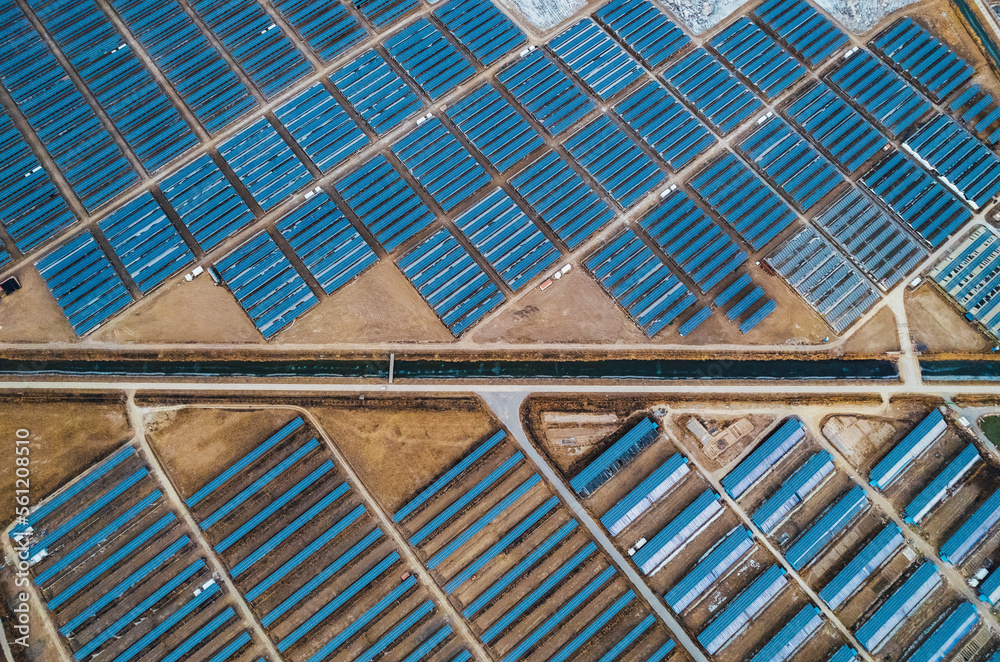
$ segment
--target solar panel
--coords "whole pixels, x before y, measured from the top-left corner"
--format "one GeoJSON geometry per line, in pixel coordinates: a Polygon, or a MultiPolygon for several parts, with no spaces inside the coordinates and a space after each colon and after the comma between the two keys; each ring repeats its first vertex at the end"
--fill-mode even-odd
{"type": "Polygon", "coordinates": [[[860,107],[894,138],[910,127],[931,108],[930,104],[915,90],[894,72],[867,51],[859,50],[840,62],[828,75],[828,80],[845,95],[860,107]]]}
{"type": "Polygon", "coordinates": [[[327,294],[332,293],[358,276],[377,261],[376,255],[331,199],[323,193],[315,193],[302,205],[276,222],[276,227],[327,294]]]}
{"type": "Polygon", "coordinates": [[[745,17],[741,17],[714,37],[709,42],[712,48],[763,95],[767,98],[773,98],[792,86],[806,74],[806,69],[792,57],[758,26],[745,17]]]}
{"type": "Polygon", "coordinates": [[[935,101],[939,102],[973,77],[975,69],[909,17],[902,17],[870,41],[870,46],[900,68],[935,101]]]}
{"type": "Polygon", "coordinates": [[[662,75],[667,85],[692,105],[721,133],[727,134],[763,108],[762,102],[731,72],[702,47],[690,52],[678,62],[668,68],[662,75]]]}
{"type": "Polygon", "coordinates": [[[489,0],[451,0],[433,13],[451,34],[470,50],[473,56],[485,66],[491,65],[507,53],[525,44],[527,40],[523,32],[489,0]]]}
{"type": "Polygon", "coordinates": [[[518,60],[497,73],[497,79],[514,97],[521,106],[553,136],[563,132],[592,111],[594,107],[593,103],[581,89],[577,86],[540,50],[531,49],[518,60]]]}
{"type": "Polygon", "coordinates": [[[318,168],[325,171],[342,162],[368,144],[368,138],[321,83],[317,83],[276,109],[275,115],[318,168]]]}
{"type": "Polygon", "coordinates": [[[66,241],[38,260],[35,264],[56,300],[64,312],[77,335],[84,335],[92,331],[131,303],[132,299],[123,282],[102,250],[89,231],[85,231],[66,241]]]}
{"type": "Polygon", "coordinates": [[[272,4],[282,13],[299,34],[324,61],[329,62],[346,52],[351,47],[369,38],[369,34],[340,1],[317,3],[307,0],[273,0],[272,4]]]}
{"type": "Polygon", "coordinates": [[[550,40],[548,46],[600,99],[607,100],[634,82],[643,77],[643,70],[633,58],[625,51],[591,19],[583,19],[550,40]]]}
{"type": "Polygon", "coordinates": [[[646,144],[674,171],[681,169],[715,144],[715,139],[708,129],[669,92],[657,82],[649,82],[615,105],[614,112],[635,131],[646,144]]]}
{"type": "Polygon", "coordinates": [[[269,209],[307,184],[313,178],[288,145],[281,137],[267,119],[262,117],[218,146],[220,153],[262,208],[269,209]]]}
{"type": "Polygon", "coordinates": [[[847,35],[803,0],[766,0],[753,11],[753,15],[776,34],[791,51],[802,59],[812,69],[850,42],[847,35]]]}
{"type": "Polygon", "coordinates": [[[334,84],[344,95],[355,109],[376,133],[382,134],[394,128],[407,118],[420,110],[423,106],[415,93],[374,50],[369,50],[332,73],[330,78],[334,84]]]}
{"type": "Polygon", "coordinates": [[[261,232],[215,263],[220,275],[265,339],[269,339],[317,303],[316,297],[267,233],[261,232]]]}
{"type": "Polygon", "coordinates": [[[595,18],[609,28],[613,35],[650,68],[658,68],[666,62],[690,41],[686,34],[676,25],[653,3],[646,0],[611,0],[594,13],[595,18]]]}
{"type": "Polygon", "coordinates": [[[536,150],[544,146],[544,142],[536,132],[489,83],[481,85],[447,109],[448,116],[498,171],[504,172],[536,150]]]}
{"type": "Polygon", "coordinates": [[[446,37],[432,24],[425,17],[411,24],[386,40],[385,45],[389,53],[416,82],[432,100],[436,100],[475,74],[475,69],[446,37]]]}

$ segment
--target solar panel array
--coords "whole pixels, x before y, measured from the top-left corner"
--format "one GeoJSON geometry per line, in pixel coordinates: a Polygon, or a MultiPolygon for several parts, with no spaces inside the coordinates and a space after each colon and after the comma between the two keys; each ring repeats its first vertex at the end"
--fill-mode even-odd
{"type": "Polygon", "coordinates": [[[845,180],[833,165],[785,122],[778,117],[772,117],[738,144],[738,148],[751,163],[761,170],[770,182],[777,188],[801,211],[809,209],[845,180]]]}
{"type": "MultiPolygon", "coordinates": [[[[0,79],[86,210],[99,210],[88,227],[95,245],[133,297],[145,294],[195,260],[220,261],[212,252],[233,236],[275,237],[296,276],[322,300],[371,266],[384,249],[394,261],[447,226],[468,236],[449,235],[501,296],[543,275],[566,249],[577,250],[622,212],[651,197],[651,193],[765,108],[762,98],[775,99],[847,44],[846,35],[804,0],[770,0],[724,27],[702,49],[651,0],[611,0],[538,47],[490,0],[453,0],[428,9],[414,0],[360,0],[354,4],[275,0],[268,7],[239,1],[110,0],[122,22],[89,4],[61,12],[58,0],[28,0],[25,11],[36,14],[45,40],[18,7],[0,9],[6,25],[0,79]],[[294,91],[264,114],[261,104],[294,86],[294,91]],[[199,146],[199,137],[224,131],[219,142],[199,146]],[[320,61],[331,65],[328,79],[314,70],[320,61]],[[376,140],[392,131],[390,152],[376,140]],[[433,101],[435,110],[410,124],[433,101]]],[[[960,59],[908,19],[876,38],[872,44],[903,76],[858,47],[826,74],[833,88],[815,82],[779,106],[791,125],[772,116],[723,153],[684,181],[711,209],[706,214],[675,185],[643,220],[652,238],[689,285],[706,297],[745,261],[747,252],[765,249],[794,222],[795,212],[811,209],[845,179],[837,169],[858,173],[892,138],[913,127],[930,105],[907,81],[910,77],[942,98],[951,94],[960,59]],[[934,54],[926,71],[912,57],[934,54]],[[733,238],[712,220],[716,215],[735,232],[733,238]],[[667,206],[683,198],[688,204],[666,213],[667,206]]],[[[11,175],[0,181],[3,264],[43,244],[50,254],[60,246],[49,239],[76,223],[57,193],[63,178],[52,178],[20,138],[17,115],[0,118],[0,158],[11,175]]],[[[904,157],[905,178],[888,177],[886,161],[860,177],[882,201],[934,246],[970,217],[949,191],[904,157]]],[[[981,205],[1000,188],[994,177],[995,157],[961,126],[945,136],[942,117],[907,139],[925,162],[981,205]]],[[[878,213],[877,228],[838,227],[835,239],[881,286],[902,279],[920,252],[904,230],[889,240],[895,223],[872,206],[864,214],[878,213]],[[861,246],[861,236],[879,240],[879,246],[861,246]]],[[[737,312],[732,321],[773,302],[759,295],[737,312]]],[[[706,318],[704,303],[680,328],[687,334],[706,318]]]]}
{"type": "Polygon", "coordinates": [[[298,256],[327,294],[331,294],[348,282],[355,278],[377,261],[376,255],[332,200],[322,192],[311,196],[307,202],[277,222],[276,226],[298,256]]]}
{"type": "Polygon", "coordinates": [[[936,101],[942,100],[970,79],[974,72],[973,68],[909,17],[903,17],[870,41],[870,45],[902,70],[936,101]]]}
{"type": "Polygon", "coordinates": [[[612,220],[614,214],[608,206],[557,153],[549,152],[531,164],[522,172],[511,179],[513,186],[539,216],[570,249],[575,249],[601,228],[612,220]]]}
{"type": "Polygon", "coordinates": [[[254,324],[265,338],[269,338],[288,325],[318,302],[316,297],[273,240],[267,233],[259,233],[216,263],[218,271],[254,324]]]}
{"type": "Polygon", "coordinates": [[[967,315],[981,324],[995,337],[1000,338],[1000,297],[996,296],[1000,288],[1000,238],[992,228],[980,226],[964,239],[932,269],[929,275],[965,310],[967,315]]]}
{"type": "Polygon", "coordinates": [[[950,188],[955,189],[977,209],[984,207],[1000,193],[1000,158],[954,120],[944,115],[939,115],[904,141],[904,146],[951,184],[950,188]]]}
{"type": "Polygon", "coordinates": [[[823,228],[846,253],[878,284],[886,291],[904,278],[926,258],[927,252],[920,243],[904,230],[887,214],[858,189],[851,188],[822,210],[814,218],[814,223],[823,228]]]}
{"type": "Polygon", "coordinates": [[[452,333],[457,336],[503,302],[504,296],[476,262],[448,230],[443,227],[405,254],[398,262],[405,275],[452,333]]]}
{"type": "Polygon", "coordinates": [[[795,214],[767,185],[732,153],[726,151],[721,157],[694,175],[690,182],[693,189],[755,250],[762,248],[779,234],[795,220],[795,214]]]}
{"type": "Polygon", "coordinates": [[[666,62],[690,41],[689,37],[648,0],[612,0],[596,11],[594,15],[596,19],[605,25],[634,55],[651,68],[658,68],[666,62]]]}
{"type": "Polygon", "coordinates": [[[768,263],[795,288],[798,293],[839,333],[863,315],[880,298],[873,285],[820,235],[813,228],[806,227],[801,229],[767,257],[768,263]]]}
{"type": "Polygon", "coordinates": [[[785,108],[789,120],[811,137],[842,167],[851,173],[856,172],[888,143],[885,137],[855,109],[823,83],[816,83],[785,108]]]}
{"type": "Polygon", "coordinates": [[[665,180],[666,175],[638,145],[607,115],[601,115],[566,140],[566,147],[577,162],[581,164],[606,192],[623,208],[631,207],[653,188],[665,180]]]}
{"type": "Polygon", "coordinates": [[[759,27],[747,18],[741,17],[724,29],[709,41],[712,48],[721,55],[724,60],[752,84],[765,98],[772,99],[793,85],[806,74],[806,69],[783,49],[759,27]]]}
{"type": "Polygon", "coordinates": [[[847,35],[803,0],[767,0],[754,10],[753,14],[775,33],[791,51],[803,59],[810,68],[814,68],[849,42],[847,35]]]}
{"type": "Polygon", "coordinates": [[[883,129],[893,138],[912,126],[931,109],[930,103],[904,80],[869,52],[860,49],[837,65],[828,75],[828,80],[848,98],[856,103],[883,129]]]}
{"type": "Polygon", "coordinates": [[[551,40],[548,47],[604,102],[633,83],[643,77],[643,70],[635,60],[591,19],[583,19],[551,40]]]}
{"type": "Polygon", "coordinates": [[[651,337],[669,325],[688,308],[695,304],[696,298],[677,278],[659,258],[629,229],[618,234],[606,245],[587,258],[585,264],[604,289],[616,300],[642,330],[651,337]]]}
{"type": "Polygon", "coordinates": [[[674,171],[681,169],[716,143],[709,130],[666,89],[656,82],[649,82],[617,104],[614,109],[616,114],[633,129],[644,142],[674,171]]]}
{"type": "Polygon", "coordinates": [[[663,78],[672,89],[696,108],[711,125],[723,134],[731,133],[736,127],[763,108],[762,101],[706,50],[697,48],[663,72],[663,78]]]}
{"type": "Polygon", "coordinates": [[[713,288],[747,261],[747,254],[699,207],[681,190],[675,189],[662,199],[656,207],[639,221],[640,226],[704,293],[713,288]]]}
{"type": "Polygon", "coordinates": [[[517,290],[554,265],[560,253],[545,236],[503,190],[497,189],[456,219],[456,224],[512,290],[517,290]]]}
{"type": "Polygon", "coordinates": [[[132,300],[127,288],[90,232],[83,232],[66,242],[37,262],[38,269],[53,295],[65,313],[74,330],[80,335],[89,332],[126,307],[132,300]]]}
{"type": "Polygon", "coordinates": [[[866,186],[917,232],[933,247],[939,246],[945,239],[972,218],[970,212],[941,184],[900,152],[896,151],[880,162],[861,179],[866,186]]]}

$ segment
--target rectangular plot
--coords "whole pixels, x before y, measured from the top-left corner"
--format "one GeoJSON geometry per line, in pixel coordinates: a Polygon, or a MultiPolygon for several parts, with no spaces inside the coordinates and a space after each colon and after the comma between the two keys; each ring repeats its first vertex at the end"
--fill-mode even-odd
{"type": "Polygon", "coordinates": [[[805,68],[794,59],[760,28],[745,17],[741,17],[709,41],[710,45],[738,72],[746,78],[764,97],[773,98],[790,87],[807,73],[805,68]]]}
{"type": "Polygon", "coordinates": [[[594,17],[607,26],[614,35],[649,67],[658,68],[691,41],[686,34],[676,25],[653,3],[646,0],[612,0],[595,12],[594,17]]]}
{"type": "Polygon", "coordinates": [[[608,115],[602,115],[567,139],[566,146],[571,154],[604,189],[612,198],[624,208],[634,205],[648,192],[665,180],[666,176],[657,166],[608,115]]]}
{"type": "Polygon", "coordinates": [[[448,116],[499,172],[504,172],[537,149],[544,146],[544,142],[534,130],[490,84],[486,83],[477,88],[447,109],[448,116]]]}
{"type": "Polygon", "coordinates": [[[951,184],[968,204],[978,210],[990,203],[1000,192],[1000,158],[957,122],[945,115],[938,115],[929,123],[920,128],[903,143],[904,148],[912,152],[942,178],[951,184]]]}
{"type": "Polygon", "coordinates": [[[842,249],[886,291],[906,277],[927,255],[926,250],[888,215],[856,188],[851,188],[814,217],[814,223],[826,230],[842,249]]]}
{"type": "Polygon", "coordinates": [[[209,155],[203,155],[163,181],[160,188],[200,245],[207,250],[215,247],[225,239],[251,223],[254,216],[209,155]]]}
{"type": "Polygon", "coordinates": [[[388,52],[415,81],[432,100],[436,100],[475,74],[475,69],[429,20],[422,18],[390,37],[385,43],[388,52]]]}
{"type": "Polygon", "coordinates": [[[112,0],[112,4],[159,68],[210,133],[215,133],[256,107],[257,102],[219,53],[215,49],[176,0],[167,0],[155,3],[144,0],[112,0]]]}
{"type": "Polygon", "coordinates": [[[140,160],[148,170],[156,170],[198,143],[197,139],[158,85],[97,5],[92,3],[66,3],[59,0],[32,0],[29,4],[76,69],[140,160]]]}
{"type": "Polygon", "coordinates": [[[681,169],[714,144],[715,139],[708,129],[669,92],[657,82],[649,82],[614,107],[615,113],[635,131],[666,163],[674,171],[681,169]]]}
{"type": "Polygon", "coordinates": [[[375,254],[335,204],[323,192],[314,195],[303,205],[277,222],[276,227],[320,284],[326,293],[330,294],[358,276],[378,260],[375,254]]]}
{"type": "Polygon", "coordinates": [[[314,51],[326,62],[330,62],[353,46],[367,39],[369,35],[354,16],[350,14],[344,4],[337,2],[314,3],[308,0],[273,0],[273,4],[287,19],[314,51]]]}
{"type": "Polygon", "coordinates": [[[661,248],[698,286],[703,293],[714,287],[746,262],[747,256],[725,232],[681,190],[673,190],[649,213],[639,220],[639,224],[661,248]]]}
{"type": "Polygon", "coordinates": [[[889,143],[881,133],[852,107],[823,83],[819,83],[809,89],[785,109],[791,121],[810,136],[841,166],[853,173],[889,143]]]}
{"type": "Polygon", "coordinates": [[[414,190],[410,188],[384,156],[379,155],[359,167],[335,183],[337,189],[355,213],[388,251],[394,250],[410,238],[431,224],[435,218],[414,190]]]}
{"type": "Polygon", "coordinates": [[[317,299],[274,242],[267,233],[260,233],[221,259],[216,265],[221,276],[255,325],[265,338],[269,339],[317,303],[317,299]]]}
{"type": "Polygon", "coordinates": [[[777,117],[772,117],[737,145],[738,149],[765,174],[769,181],[785,195],[798,210],[804,211],[815,204],[845,180],[838,170],[785,122],[777,117]]]}
{"type": "Polygon", "coordinates": [[[414,92],[374,50],[369,50],[331,74],[331,80],[374,131],[380,134],[398,126],[401,122],[421,109],[422,104],[414,92]]]}
{"type": "Polygon", "coordinates": [[[417,180],[443,209],[448,212],[489,182],[490,178],[479,164],[437,117],[432,117],[423,121],[411,132],[393,144],[392,149],[417,180]]]}
{"type": "Polygon", "coordinates": [[[89,232],[82,232],[62,244],[35,263],[42,277],[78,335],[85,335],[122,310],[132,302],[132,298],[107,257],[89,232]]]}
{"type": "Polygon", "coordinates": [[[818,233],[810,227],[804,227],[767,256],[766,260],[800,295],[815,310],[839,333],[849,326],[881,298],[869,281],[818,233]]]}
{"type": "Polygon", "coordinates": [[[846,96],[860,107],[894,138],[915,124],[918,119],[931,109],[929,102],[898,75],[867,51],[858,50],[845,60],[841,60],[828,74],[828,80],[846,96]]]}
{"type": "Polygon", "coordinates": [[[381,30],[418,8],[420,4],[418,0],[357,0],[354,5],[376,30],[381,30]]]}
{"type": "Polygon", "coordinates": [[[502,190],[498,189],[456,219],[455,223],[504,280],[512,290],[517,290],[553,266],[559,257],[559,252],[517,205],[502,190]]]}
{"type": "Polygon", "coordinates": [[[972,67],[910,17],[902,17],[869,42],[871,47],[900,68],[938,103],[971,78],[974,72],[972,67]]]}
{"type": "Polygon", "coordinates": [[[514,187],[542,219],[570,249],[574,249],[612,220],[614,214],[608,206],[558,154],[549,152],[511,180],[514,187]]]}
{"type": "Polygon", "coordinates": [[[663,72],[662,76],[668,86],[691,104],[721,133],[727,134],[763,108],[762,102],[727,69],[703,48],[697,48],[663,72]]]}
{"type": "Polygon", "coordinates": [[[198,12],[229,52],[266,96],[272,97],[296,81],[312,72],[312,67],[302,54],[275,24],[259,4],[235,0],[191,0],[191,6],[198,12]]]}
{"type": "Polygon", "coordinates": [[[803,0],[767,0],[753,11],[753,15],[775,33],[789,49],[813,68],[849,42],[847,35],[803,0]]]}
{"type": "MultiPolygon", "coordinates": [[[[0,111],[0,219],[20,251],[26,252],[73,223],[76,219],[57,190],[47,173],[42,167],[6,112],[0,111]]],[[[8,258],[0,256],[0,262],[5,262],[8,258]]]]}
{"type": "Polygon", "coordinates": [[[585,260],[585,265],[603,287],[622,307],[647,336],[651,337],[673,322],[683,311],[696,303],[696,297],[674,276],[663,262],[630,230],[625,230],[585,260]]]}
{"type": "Polygon", "coordinates": [[[473,259],[457,241],[444,227],[426,239],[397,261],[403,272],[449,330],[457,336],[477,322],[491,310],[504,301],[504,296],[473,259]]]}
{"type": "Polygon", "coordinates": [[[0,6],[0,19],[5,27],[0,38],[0,79],[86,208],[92,210],[112,199],[138,181],[138,177],[126,158],[89,105],[19,8],[13,4],[0,6]]]}
{"type": "Polygon", "coordinates": [[[243,130],[219,144],[219,151],[254,198],[266,211],[307,184],[313,178],[267,119],[262,117],[243,130]]]}
{"type": "Polygon", "coordinates": [[[862,177],[861,182],[917,232],[932,247],[937,247],[949,236],[972,218],[970,212],[946,188],[900,152],[895,151],[862,177]]]}
{"type": "Polygon", "coordinates": [[[583,19],[550,40],[548,46],[598,97],[605,101],[631,84],[643,77],[643,71],[636,61],[590,19],[583,19]]]}
{"type": "Polygon", "coordinates": [[[448,31],[465,46],[483,65],[488,66],[499,60],[502,56],[526,43],[527,39],[523,32],[489,0],[452,0],[439,9],[435,10],[434,14],[445,26],[448,31]]]}
{"type": "Polygon", "coordinates": [[[497,79],[514,97],[521,106],[552,135],[558,135],[595,109],[593,103],[579,87],[540,50],[529,48],[529,52],[497,74],[497,79]]]}
{"type": "Polygon", "coordinates": [[[276,109],[274,113],[296,141],[320,170],[326,170],[340,163],[368,144],[368,138],[321,83],[317,83],[276,109]]]}
{"type": "Polygon", "coordinates": [[[194,257],[177,231],[151,194],[147,192],[110,214],[99,223],[100,228],[137,286],[145,293],[193,261],[194,257]]]}
{"type": "Polygon", "coordinates": [[[728,152],[693,176],[690,183],[695,192],[703,199],[755,250],[762,248],[795,221],[795,213],[747,167],[734,155],[728,152]]]}

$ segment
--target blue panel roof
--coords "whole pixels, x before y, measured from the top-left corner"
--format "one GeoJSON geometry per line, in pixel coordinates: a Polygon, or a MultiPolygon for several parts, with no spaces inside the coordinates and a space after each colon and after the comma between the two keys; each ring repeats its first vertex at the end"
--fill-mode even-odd
{"type": "Polygon", "coordinates": [[[285,16],[296,30],[316,53],[325,61],[329,62],[344,53],[352,46],[368,38],[369,34],[341,2],[326,2],[318,4],[309,0],[274,0],[272,4],[285,16]]]}
{"type": "Polygon", "coordinates": [[[151,194],[146,192],[102,219],[99,226],[135,283],[143,292],[147,292],[191,262],[194,257],[176,229],[151,194]]]}
{"type": "Polygon", "coordinates": [[[132,297],[105,254],[89,232],[82,232],[64,243],[37,261],[36,265],[42,277],[78,335],[83,335],[93,330],[132,303],[132,297]]]}
{"type": "Polygon", "coordinates": [[[594,16],[608,28],[622,43],[651,68],[658,68],[691,41],[686,34],[665,15],[654,3],[647,0],[612,0],[595,12],[594,16]]]}
{"type": "Polygon", "coordinates": [[[358,276],[377,261],[376,255],[346,218],[334,202],[323,193],[312,195],[303,205],[276,222],[276,226],[328,295],[358,276]]]}
{"type": "Polygon", "coordinates": [[[441,32],[425,18],[421,18],[387,39],[385,45],[390,54],[417,83],[432,100],[436,100],[475,74],[475,69],[441,32]]]}
{"type": "Polygon", "coordinates": [[[318,168],[325,171],[342,162],[368,144],[368,138],[321,83],[317,83],[276,109],[275,115],[318,168]]]}
{"type": "Polygon", "coordinates": [[[489,83],[481,85],[447,109],[448,116],[498,171],[504,172],[544,145],[544,141],[519,113],[489,83]]]}
{"type": "Polygon", "coordinates": [[[433,13],[445,26],[482,64],[489,66],[511,51],[527,42],[527,38],[519,28],[489,0],[451,0],[433,13]]]}
{"type": "Polygon", "coordinates": [[[223,258],[216,264],[221,276],[255,325],[267,340],[317,303],[318,300],[267,233],[259,233],[223,258]]]}
{"type": "Polygon", "coordinates": [[[550,40],[548,46],[600,99],[607,100],[634,82],[643,77],[644,72],[637,62],[591,19],[587,18],[578,22],[550,40]]]}
{"type": "Polygon", "coordinates": [[[422,109],[422,104],[416,94],[383,59],[375,50],[369,50],[330,74],[330,78],[334,84],[375,132],[381,134],[394,128],[407,118],[422,109]]]}
{"type": "Polygon", "coordinates": [[[266,211],[312,181],[312,176],[266,118],[260,118],[243,130],[220,144],[219,151],[254,198],[266,211]]]}
{"type": "Polygon", "coordinates": [[[552,135],[560,134],[594,109],[594,104],[580,88],[540,50],[532,49],[518,60],[499,72],[496,79],[513,95],[520,105],[552,135]]]}

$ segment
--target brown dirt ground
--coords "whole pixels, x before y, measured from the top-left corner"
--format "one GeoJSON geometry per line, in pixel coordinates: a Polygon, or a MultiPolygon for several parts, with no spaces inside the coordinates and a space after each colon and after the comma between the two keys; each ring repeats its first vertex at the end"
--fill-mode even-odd
{"type": "MultiPolygon", "coordinates": [[[[47,630],[40,621],[41,616],[36,614],[31,615],[35,619],[31,624],[28,649],[13,643],[18,634],[13,631],[13,621],[11,609],[14,605],[14,596],[23,589],[16,586],[14,575],[10,566],[5,566],[0,571],[0,626],[5,628],[6,636],[11,648],[14,662],[64,662],[65,659],[58,644],[54,643],[47,630]]],[[[29,603],[30,608],[34,608],[34,603],[29,603]]]]}
{"type": "Polygon", "coordinates": [[[391,400],[360,402],[355,406],[316,407],[313,412],[325,430],[340,449],[371,493],[388,512],[394,512],[408,499],[468,452],[470,448],[499,427],[478,401],[470,398],[399,402],[391,400]]]}
{"type": "Polygon", "coordinates": [[[845,354],[882,354],[900,350],[895,316],[890,308],[883,308],[862,326],[858,328],[844,344],[840,350],[845,354]]]}
{"type": "Polygon", "coordinates": [[[913,342],[926,347],[925,352],[980,352],[989,349],[990,343],[974,326],[970,325],[957,308],[931,284],[926,282],[914,291],[906,293],[905,303],[910,333],[913,342]]]}
{"type": "Polygon", "coordinates": [[[146,437],[183,498],[189,496],[224,468],[229,466],[283,425],[295,417],[297,412],[284,409],[238,410],[215,408],[184,408],[153,413],[146,418],[146,437]]]}
{"type": "Polygon", "coordinates": [[[452,342],[453,336],[392,262],[382,260],[371,269],[295,322],[278,336],[276,343],[399,342],[452,342]]]}
{"type": "Polygon", "coordinates": [[[472,333],[470,338],[477,343],[595,343],[622,344],[654,342],[698,346],[708,344],[738,344],[761,345],[783,344],[792,339],[816,344],[832,333],[821,318],[778,278],[766,274],[756,267],[750,267],[754,279],[778,305],[778,309],[747,335],[740,334],[737,323],[728,321],[723,311],[718,310],[694,332],[684,339],[676,332],[677,324],[668,327],[650,339],[640,330],[582,267],[577,267],[545,291],[534,288],[524,293],[511,305],[472,333]]]}
{"type": "Polygon", "coordinates": [[[64,314],[49,291],[44,281],[34,268],[23,268],[16,274],[22,285],[22,290],[9,297],[0,298],[0,342],[28,342],[75,341],[77,337],[64,314]]]}
{"type": "Polygon", "coordinates": [[[93,399],[76,398],[72,401],[57,399],[42,401],[25,400],[15,397],[0,398],[0,410],[11,414],[0,418],[0,437],[3,441],[3,457],[8,459],[0,465],[0,527],[4,528],[13,518],[15,479],[14,451],[16,430],[22,428],[30,430],[30,495],[32,503],[36,503],[75,477],[85,469],[108,455],[132,436],[124,402],[113,398],[93,399]]]}
{"type": "Polygon", "coordinates": [[[168,286],[153,299],[139,302],[123,314],[95,332],[90,338],[98,341],[120,343],[262,343],[262,337],[227,288],[214,286],[210,277],[206,273],[190,282],[182,281],[168,286]]]}

